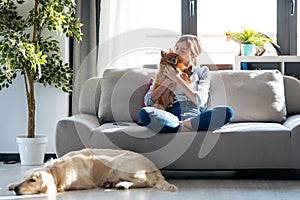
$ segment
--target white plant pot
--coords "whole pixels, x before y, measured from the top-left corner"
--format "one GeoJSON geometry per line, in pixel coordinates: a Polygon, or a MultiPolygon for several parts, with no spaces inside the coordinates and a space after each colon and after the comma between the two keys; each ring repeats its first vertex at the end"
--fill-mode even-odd
{"type": "Polygon", "coordinates": [[[27,136],[17,136],[16,141],[18,145],[21,163],[21,165],[41,165],[44,163],[44,159],[48,137],[46,136],[35,136],[35,138],[27,138],[27,136]]]}

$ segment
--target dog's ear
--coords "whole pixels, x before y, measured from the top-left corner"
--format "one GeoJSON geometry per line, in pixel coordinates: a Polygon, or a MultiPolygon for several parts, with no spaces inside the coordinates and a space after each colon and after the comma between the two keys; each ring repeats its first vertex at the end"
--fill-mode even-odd
{"type": "Polygon", "coordinates": [[[41,187],[40,193],[43,194],[47,194],[48,190],[48,185],[45,183],[43,183],[41,187]]]}
{"type": "Polygon", "coordinates": [[[49,175],[50,173],[53,179],[53,186],[54,186],[56,191],[59,192],[65,191],[64,190],[64,189],[67,183],[67,179],[68,175],[66,173],[66,168],[58,167],[53,167],[49,168],[49,175]]]}
{"type": "Polygon", "coordinates": [[[161,57],[164,57],[167,53],[165,51],[161,51],[161,57]]]}
{"type": "Polygon", "coordinates": [[[42,177],[42,184],[40,189],[40,193],[45,194],[55,194],[57,189],[54,178],[52,174],[51,172],[50,174],[50,170],[46,170],[46,171],[41,173],[42,177]]]}

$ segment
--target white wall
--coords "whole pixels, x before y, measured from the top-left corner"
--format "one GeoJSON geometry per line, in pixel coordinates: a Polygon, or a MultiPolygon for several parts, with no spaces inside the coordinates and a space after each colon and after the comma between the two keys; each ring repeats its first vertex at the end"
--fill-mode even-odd
{"type": "MultiPolygon", "coordinates": [[[[20,77],[16,79],[11,87],[0,91],[0,153],[18,153],[18,148],[14,138],[19,135],[26,135],[27,131],[27,116],[26,97],[25,95],[23,78],[20,77]]],[[[47,146],[46,153],[55,153],[54,134],[57,121],[61,118],[68,116],[68,95],[58,89],[49,86],[45,87],[40,84],[36,84],[36,135],[47,135],[49,140],[47,146]]]]}

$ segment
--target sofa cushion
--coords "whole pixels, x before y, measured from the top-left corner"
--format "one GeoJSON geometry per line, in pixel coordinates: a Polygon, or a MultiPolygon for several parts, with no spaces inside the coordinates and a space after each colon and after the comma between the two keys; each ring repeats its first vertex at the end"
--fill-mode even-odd
{"type": "Polygon", "coordinates": [[[98,114],[100,124],[101,123],[110,122],[114,121],[135,122],[138,120],[138,113],[143,103],[144,95],[147,89],[150,78],[155,76],[155,69],[136,68],[118,69],[108,69],[104,72],[102,80],[101,89],[101,95],[98,114]]]}
{"type": "Polygon", "coordinates": [[[158,134],[142,126],[139,126],[134,123],[128,123],[128,126],[118,126],[111,123],[106,123],[93,130],[91,136],[91,148],[107,148],[132,150],[136,152],[142,153],[153,161],[160,170],[162,168],[171,170],[182,169],[190,170],[205,169],[231,169],[287,168],[291,167],[291,149],[292,142],[289,129],[278,123],[262,123],[249,122],[245,123],[232,123],[213,133],[202,132],[183,132],[163,134],[158,134]],[[211,151],[203,158],[200,157],[200,150],[205,145],[212,143],[211,139],[215,137],[217,134],[218,140],[212,147],[211,151]],[[207,135],[211,135],[209,140],[206,140],[207,135]]]}
{"type": "Polygon", "coordinates": [[[280,122],[284,121],[286,117],[286,109],[284,92],[283,75],[277,70],[256,70],[250,71],[246,70],[236,71],[227,70],[223,71],[211,72],[211,79],[210,96],[208,108],[212,108],[218,105],[227,105],[232,107],[234,111],[234,115],[233,122],[250,121],[280,122]]]}

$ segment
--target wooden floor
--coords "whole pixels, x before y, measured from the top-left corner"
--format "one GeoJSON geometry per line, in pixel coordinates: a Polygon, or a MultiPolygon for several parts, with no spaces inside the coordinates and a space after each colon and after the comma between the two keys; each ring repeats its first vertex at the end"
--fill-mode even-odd
{"type": "Polygon", "coordinates": [[[290,200],[300,199],[300,173],[295,171],[250,171],[228,172],[216,171],[194,172],[163,172],[169,181],[179,187],[180,191],[176,193],[158,191],[153,189],[134,189],[125,191],[121,190],[111,190],[97,189],[77,191],[71,191],[59,194],[55,196],[49,197],[41,195],[21,196],[15,196],[14,192],[8,191],[6,187],[10,183],[20,181],[23,176],[24,172],[34,167],[26,166],[22,166],[18,163],[9,165],[0,163],[0,199],[32,199],[36,200],[43,199],[83,200],[98,199],[107,199],[112,200],[116,199],[127,200],[127,199],[148,200],[160,199],[167,200],[186,200],[190,199],[205,200],[261,200],[290,200]]]}

